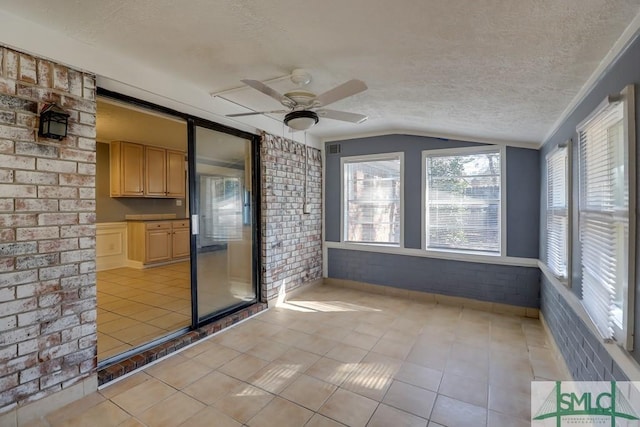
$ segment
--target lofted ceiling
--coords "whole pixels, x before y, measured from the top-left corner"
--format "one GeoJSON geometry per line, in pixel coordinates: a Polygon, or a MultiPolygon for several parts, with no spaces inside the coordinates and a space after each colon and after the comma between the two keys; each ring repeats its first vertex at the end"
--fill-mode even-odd
{"type": "MultiPolygon", "coordinates": [[[[54,31],[103,52],[108,52],[166,74],[177,88],[182,84],[206,94],[223,92],[222,96],[210,97],[204,102],[198,101],[198,109],[217,115],[281,108],[276,101],[254,90],[241,87],[240,79],[268,80],[289,74],[295,67],[310,70],[313,79],[307,88],[318,94],[354,77],[367,82],[369,90],[334,104],[330,108],[369,115],[369,121],[358,125],[323,119],[307,132],[314,137],[328,139],[391,131],[400,131],[491,140],[541,144],[613,48],[635,23],[640,7],[640,0],[407,0],[362,0],[309,2],[297,0],[244,1],[232,0],[179,2],[174,0],[5,0],[0,3],[1,10],[54,31]]],[[[291,81],[283,79],[272,84],[275,89],[284,92],[295,87],[291,81]]],[[[238,124],[261,127],[255,118],[236,118],[238,124]]],[[[142,76],[136,86],[148,91],[142,76]]],[[[276,127],[283,116],[272,115],[276,127]]],[[[113,65],[114,76],[118,67],[128,67],[125,63],[113,65]]]]}

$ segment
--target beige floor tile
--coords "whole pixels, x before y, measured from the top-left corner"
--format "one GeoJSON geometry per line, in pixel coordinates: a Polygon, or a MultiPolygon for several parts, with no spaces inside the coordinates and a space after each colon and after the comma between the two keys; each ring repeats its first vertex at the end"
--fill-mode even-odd
{"type": "Polygon", "coordinates": [[[471,378],[458,376],[454,374],[445,373],[437,393],[478,406],[486,408],[488,403],[488,383],[482,380],[478,380],[471,378]]]}
{"type": "Polygon", "coordinates": [[[366,350],[370,350],[373,348],[380,338],[381,337],[366,334],[358,332],[349,332],[345,337],[340,340],[343,343],[360,348],[366,350]]]}
{"type": "Polygon", "coordinates": [[[383,402],[386,404],[426,419],[429,417],[437,394],[431,391],[398,381],[394,381],[389,388],[384,398],[383,402]]]}
{"type": "Polygon", "coordinates": [[[46,419],[50,424],[55,425],[60,424],[65,421],[81,414],[84,412],[105,401],[104,396],[98,393],[93,393],[85,397],[67,405],[47,415],[46,419]]]}
{"type": "Polygon", "coordinates": [[[287,399],[313,411],[317,411],[338,387],[307,375],[301,374],[279,394],[287,399]]]}
{"type": "Polygon", "coordinates": [[[489,377],[489,366],[483,362],[465,361],[454,358],[450,358],[447,362],[444,371],[445,374],[452,374],[484,381],[487,381],[489,377]]]}
{"type": "Polygon", "coordinates": [[[166,399],[157,403],[138,416],[143,423],[150,427],[174,427],[178,426],[191,417],[206,407],[204,404],[182,393],[175,393],[166,399]]]}
{"type": "Polygon", "coordinates": [[[173,366],[171,366],[161,370],[149,370],[148,373],[160,380],[179,390],[180,390],[199,379],[205,376],[211,372],[211,368],[192,359],[188,359],[185,361],[173,366]]]}
{"type": "Polygon", "coordinates": [[[391,357],[397,359],[404,360],[411,350],[413,346],[413,341],[407,342],[399,342],[392,339],[383,337],[377,343],[371,350],[371,351],[391,357]]]}
{"type": "Polygon", "coordinates": [[[182,427],[203,427],[207,426],[224,427],[242,427],[242,424],[220,411],[213,407],[207,407],[191,417],[179,426],[182,427]]]}
{"type": "Polygon", "coordinates": [[[124,422],[123,423],[118,425],[118,427],[147,427],[147,426],[135,418],[130,418],[124,422]]]}
{"type": "Polygon", "coordinates": [[[384,404],[380,404],[373,415],[366,427],[426,427],[428,421],[424,419],[384,404]]]}
{"type": "Polygon", "coordinates": [[[531,425],[530,421],[519,418],[514,417],[490,410],[488,416],[488,420],[487,427],[527,427],[531,425]]]}
{"type": "Polygon", "coordinates": [[[405,360],[409,362],[433,369],[443,371],[449,359],[450,344],[440,343],[440,346],[431,344],[425,345],[427,344],[416,343],[408,355],[405,360]]]}
{"type": "Polygon", "coordinates": [[[531,404],[530,393],[520,392],[491,385],[489,388],[489,401],[488,408],[494,411],[526,420],[531,420],[531,404]]]}
{"type": "Polygon", "coordinates": [[[315,414],[303,407],[279,397],[275,397],[255,416],[246,424],[251,427],[303,427],[309,419],[315,414]]]}
{"type": "Polygon", "coordinates": [[[367,351],[363,349],[341,343],[339,343],[324,356],[334,359],[341,362],[348,363],[357,363],[361,361],[367,353],[367,351]]]}
{"type": "Polygon", "coordinates": [[[127,328],[137,327],[141,323],[138,321],[130,318],[124,317],[107,322],[101,323],[99,325],[99,332],[112,335],[116,336],[117,332],[127,328]]]}
{"type": "Polygon", "coordinates": [[[333,420],[316,413],[309,421],[304,427],[343,427],[344,425],[333,420]]]}
{"type": "Polygon", "coordinates": [[[115,333],[114,336],[121,341],[128,343],[133,343],[142,337],[150,336],[150,335],[159,337],[167,333],[166,331],[160,328],[144,323],[141,323],[132,328],[121,330],[115,333]]]}
{"type": "Polygon", "coordinates": [[[169,313],[152,320],[150,323],[157,327],[168,330],[173,330],[190,325],[191,321],[190,317],[177,313],[169,313]]]}
{"type": "Polygon", "coordinates": [[[259,370],[266,366],[268,362],[263,360],[246,354],[242,354],[218,368],[220,372],[243,381],[245,381],[259,370]]]}
{"type": "Polygon", "coordinates": [[[159,401],[163,400],[173,394],[177,392],[177,390],[154,378],[135,386],[115,396],[111,400],[119,406],[131,414],[136,415],[140,414],[159,401]]]}
{"type": "Polygon", "coordinates": [[[270,362],[276,359],[284,354],[290,347],[284,344],[273,341],[268,339],[260,340],[257,344],[245,352],[247,354],[270,362]]]}
{"type": "Polygon", "coordinates": [[[128,317],[138,320],[142,322],[148,322],[152,320],[167,314],[168,311],[160,308],[154,307],[148,307],[147,309],[134,313],[130,314],[128,317]]]}
{"type": "Polygon", "coordinates": [[[339,387],[354,370],[355,366],[351,364],[339,362],[335,360],[327,358],[321,358],[304,372],[306,374],[339,387]]]}
{"type": "Polygon", "coordinates": [[[338,389],[334,393],[325,403],[318,412],[323,415],[337,421],[352,427],[365,426],[378,406],[378,402],[367,398],[346,390],[338,389]]]}
{"type": "Polygon", "coordinates": [[[291,348],[281,356],[273,362],[288,363],[296,366],[297,371],[301,373],[307,370],[311,366],[318,361],[321,357],[319,355],[295,348],[291,348]]]}
{"type": "Polygon", "coordinates": [[[299,374],[299,369],[297,365],[290,363],[285,363],[274,361],[263,368],[259,370],[247,379],[246,382],[269,392],[276,394],[280,392],[293,381],[299,374]]]}
{"type": "Polygon", "coordinates": [[[487,422],[487,410],[483,408],[441,395],[438,395],[431,414],[430,419],[432,421],[448,427],[470,427],[468,426],[481,427],[486,426],[487,422]]]}
{"type": "Polygon", "coordinates": [[[185,357],[189,358],[193,358],[208,350],[210,350],[218,345],[205,338],[204,340],[198,341],[195,345],[191,345],[191,346],[181,351],[179,354],[185,357]]]}
{"type": "Polygon", "coordinates": [[[439,387],[443,375],[441,371],[425,367],[415,364],[406,361],[395,375],[395,379],[410,384],[432,391],[437,391],[439,387]]]}
{"type": "Polygon", "coordinates": [[[245,423],[252,418],[275,397],[274,395],[263,390],[247,384],[242,384],[233,390],[228,394],[214,403],[213,406],[239,422],[245,423]]]}
{"type": "Polygon", "coordinates": [[[51,427],[84,427],[88,426],[97,427],[107,427],[116,426],[128,419],[131,416],[110,401],[105,401],[94,406],[80,414],[64,421],[58,424],[51,423],[51,427]]]}
{"type": "Polygon", "coordinates": [[[364,361],[354,366],[352,374],[348,376],[341,386],[343,388],[376,401],[381,401],[393,381],[393,377],[394,369],[385,363],[368,363],[364,361]]]}
{"type": "Polygon", "coordinates": [[[214,342],[209,342],[209,349],[192,358],[194,360],[207,366],[213,369],[218,368],[223,365],[241,355],[242,353],[214,342]]]}
{"type": "Polygon", "coordinates": [[[182,390],[186,394],[208,405],[212,404],[216,401],[223,397],[231,391],[243,385],[241,381],[216,371],[213,372],[194,382],[182,390]]]}
{"type": "Polygon", "coordinates": [[[315,335],[310,335],[302,340],[294,344],[296,348],[313,353],[321,356],[324,355],[335,347],[338,343],[338,341],[322,337],[315,335]]]}

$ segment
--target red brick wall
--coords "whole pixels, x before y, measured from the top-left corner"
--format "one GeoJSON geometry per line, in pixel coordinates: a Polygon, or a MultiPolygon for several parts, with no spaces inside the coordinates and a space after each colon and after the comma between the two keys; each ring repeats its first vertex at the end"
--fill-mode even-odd
{"type": "Polygon", "coordinates": [[[94,373],[96,364],[95,203],[95,77],[57,64],[0,46],[0,412],[41,398],[71,386],[94,373]],[[48,102],[55,102],[70,114],[69,136],[61,141],[45,139],[37,136],[38,113],[48,102]]]}

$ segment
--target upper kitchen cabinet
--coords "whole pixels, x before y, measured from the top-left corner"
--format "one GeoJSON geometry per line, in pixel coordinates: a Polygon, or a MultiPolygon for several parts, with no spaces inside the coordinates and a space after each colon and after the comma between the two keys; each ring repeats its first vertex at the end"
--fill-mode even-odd
{"type": "Polygon", "coordinates": [[[186,193],[185,168],[185,156],[184,152],[146,145],[116,141],[111,143],[110,153],[111,197],[138,197],[161,198],[184,198],[186,193]]]}
{"type": "Polygon", "coordinates": [[[111,197],[140,197],[144,195],[144,145],[126,142],[112,142],[110,146],[110,193],[111,197]]]}
{"type": "Polygon", "coordinates": [[[145,183],[144,194],[148,197],[165,197],[167,193],[167,157],[165,149],[151,146],[145,146],[145,157],[144,161],[145,169],[145,183]]]}
{"type": "Polygon", "coordinates": [[[166,150],[166,157],[167,166],[166,175],[166,187],[167,197],[176,198],[185,198],[186,183],[185,178],[186,174],[185,163],[185,153],[180,151],[166,150]]]}

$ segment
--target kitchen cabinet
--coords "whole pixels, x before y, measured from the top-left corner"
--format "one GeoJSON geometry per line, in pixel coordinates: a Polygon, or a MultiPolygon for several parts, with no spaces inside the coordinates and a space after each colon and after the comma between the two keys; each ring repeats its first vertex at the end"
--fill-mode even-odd
{"type": "Polygon", "coordinates": [[[145,157],[144,161],[145,167],[145,182],[144,195],[148,197],[162,197],[166,196],[167,182],[166,178],[167,172],[166,149],[150,146],[145,146],[145,157]]]}
{"type": "Polygon", "coordinates": [[[110,147],[110,182],[111,188],[110,193],[111,197],[137,197],[160,198],[182,198],[186,197],[185,158],[185,153],[180,151],[167,149],[160,147],[120,141],[113,141],[110,147]]]}
{"type": "Polygon", "coordinates": [[[133,262],[133,266],[142,267],[149,264],[168,262],[188,258],[190,254],[190,233],[188,220],[173,220],[169,221],[132,221],[128,223],[128,259],[133,262]]]}
{"type": "Polygon", "coordinates": [[[110,148],[110,193],[111,197],[144,196],[144,146],[140,144],[125,142],[112,142],[110,148]]]}

